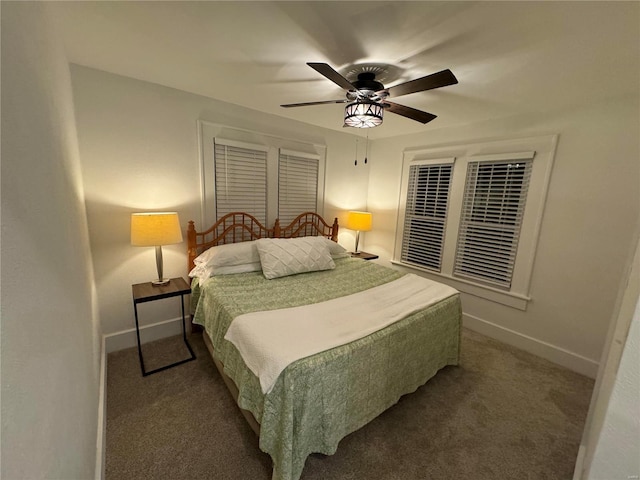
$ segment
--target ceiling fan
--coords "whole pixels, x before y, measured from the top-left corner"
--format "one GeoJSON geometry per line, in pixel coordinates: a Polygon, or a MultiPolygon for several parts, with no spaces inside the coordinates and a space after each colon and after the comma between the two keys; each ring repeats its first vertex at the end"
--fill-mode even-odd
{"type": "Polygon", "coordinates": [[[326,63],[306,63],[313,69],[342,88],[346,90],[346,99],[289,104],[280,105],[285,108],[338,103],[347,103],[345,110],[345,126],[350,126],[358,128],[371,128],[381,124],[384,110],[397,114],[424,124],[436,118],[436,115],[409,107],[388,101],[388,97],[395,97],[442,87],[459,83],[452,72],[448,69],[423,77],[387,88],[383,84],[376,80],[376,73],[369,71],[359,73],[356,81],[351,82],[326,63]]]}

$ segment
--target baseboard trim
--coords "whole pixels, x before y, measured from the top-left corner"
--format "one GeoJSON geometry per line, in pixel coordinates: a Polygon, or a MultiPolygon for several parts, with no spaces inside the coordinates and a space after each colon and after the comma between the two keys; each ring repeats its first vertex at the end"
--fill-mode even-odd
{"type": "MultiPolygon", "coordinates": [[[[181,327],[182,317],[171,319],[140,327],[140,333],[141,343],[146,343],[182,333],[182,325],[181,327]]],[[[106,345],[106,353],[110,353],[116,351],[137,346],[136,332],[135,328],[105,335],[106,345]]]]}
{"type": "Polygon", "coordinates": [[[581,480],[583,476],[584,462],[586,451],[586,445],[581,444],[579,448],[576,462],[574,470],[573,480],[581,480]]]}
{"type": "Polygon", "coordinates": [[[599,366],[598,362],[562,348],[509,329],[469,314],[463,314],[463,325],[472,330],[503,342],[531,353],[576,372],[591,378],[596,378],[599,366]]]}
{"type": "Polygon", "coordinates": [[[95,480],[103,480],[105,477],[106,455],[106,389],[107,367],[107,357],[105,336],[103,334],[101,344],[99,383],[98,412],[96,450],[95,480]]]}

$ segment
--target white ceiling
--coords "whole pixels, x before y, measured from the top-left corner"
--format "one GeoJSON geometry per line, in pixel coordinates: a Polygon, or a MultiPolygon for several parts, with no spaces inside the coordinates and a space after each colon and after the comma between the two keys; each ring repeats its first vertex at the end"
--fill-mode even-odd
{"type": "MultiPolygon", "coordinates": [[[[342,132],[343,105],[339,104],[283,109],[279,104],[342,99],[345,91],[307,66],[305,62],[325,62],[345,75],[354,64],[383,63],[396,68],[384,83],[387,87],[448,68],[458,77],[458,85],[399,97],[392,101],[436,114],[439,118],[425,125],[387,112],[382,126],[368,130],[373,139],[522,114],[565,109],[615,96],[638,92],[640,81],[640,4],[636,2],[382,2],[378,1],[272,2],[62,2],[49,4],[59,21],[70,62],[187,91],[342,132]]],[[[352,133],[363,134],[361,130],[349,129],[352,133]]]]}

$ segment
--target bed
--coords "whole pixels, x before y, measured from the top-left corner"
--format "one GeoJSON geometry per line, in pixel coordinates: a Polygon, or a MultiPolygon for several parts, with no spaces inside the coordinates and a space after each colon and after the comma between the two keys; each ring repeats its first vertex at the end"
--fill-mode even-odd
{"type": "MultiPolygon", "coordinates": [[[[342,438],[365,425],[398,401],[401,396],[413,392],[447,365],[458,365],[460,343],[461,309],[459,294],[449,287],[420,278],[440,294],[427,306],[416,303],[411,311],[389,313],[387,318],[398,317],[385,323],[387,314],[364,313],[367,307],[393,288],[405,295],[411,279],[398,271],[350,256],[337,243],[338,219],[331,225],[315,213],[305,212],[284,228],[277,222],[269,229],[247,213],[231,213],[221,218],[209,229],[198,233],[192,221],[188,228],[188,252],[190,273],[205,263],[203,259],[216,246],[248,242],[233,248],[246,248],[254,243],[259,246],[261,263],[248,267],[233,266],[222,274],[206,272],[192,281],[192,322],[203,327],[203,337],[215,364],[246,419],[259,437],[259,448],[271,456],[273,463],[273,480],[299,480],[306,458],[312,453],[333,454],[342,438]],[[291,341],[287,335],[301,335],[325,328],[323,323],[343,325],[360,322],[368,327],[369,323],[384,322],[365,334],[357,333],[344,344],[331,339],[330,348],[317,345],[310,355],[296,357],[271,374],[269,383],[242,341],[242,335],[255,334],[258,343],[270,336],[272,328],[257,334],[266,320],[285,322],[290,312],[296,312],[295,323],[286,323],[286,334],[273,334],[273,343],[266,346],[269,355],[283,356],[303,341],[291,341]],[[290,245],[295,242],[326,243],[333,264],[331,268],[266,278],[270,270],[262,245],[290,245]],[[296,334],[294,326],[299,324],[301,330],[296,334]]],[[[389,308],[395,309],[400,302],[388,301],[389,308]]],[[[316,331],[308,337],[324,337],[316,331]]],[[[418,299],[421,295],[410,294],[410,299],[418,299]]]]}

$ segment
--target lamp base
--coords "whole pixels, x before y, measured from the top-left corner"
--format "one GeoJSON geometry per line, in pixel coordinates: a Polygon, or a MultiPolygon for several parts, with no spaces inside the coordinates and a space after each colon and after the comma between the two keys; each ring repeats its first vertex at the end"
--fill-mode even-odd
{"type": "Polygon", "coordinates": [[[164,286],[170,283],[170,279],[164,278],[163,273],[163,265],[162,250],[162,246],[155,246],[156,260],[156,264],[158,276],[158,279],[151,282],[153,286],[164,286]]]}

